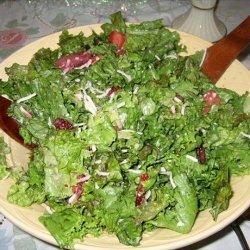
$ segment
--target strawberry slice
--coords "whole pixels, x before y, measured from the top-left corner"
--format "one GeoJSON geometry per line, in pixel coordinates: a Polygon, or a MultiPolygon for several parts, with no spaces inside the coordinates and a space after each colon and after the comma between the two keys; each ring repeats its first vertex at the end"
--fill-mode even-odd
{"type": "Polygon", "coordinates": [[[115,31],[113,31],[109,34],[109,38],[108,38],[111,43],[117,46],[118,49],[121,49],[126,40],[126,37],[124,33],[117,31],[113,30],[115,31]]]}

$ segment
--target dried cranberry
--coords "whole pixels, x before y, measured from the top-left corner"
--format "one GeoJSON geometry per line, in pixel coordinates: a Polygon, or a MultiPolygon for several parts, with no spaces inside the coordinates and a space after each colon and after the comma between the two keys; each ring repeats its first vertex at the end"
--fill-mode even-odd
{"type": "Polygon", "coordinates": [[[146,173],[145,173],[141,175],[140,178],[141,181],[147,181],[149,179],[149,175],[146,173]]]}
{"type": "Polygon", "coordinates": [[[143,202],[145,198],[145,193],[142,183],[143,182],[147,181],[149,179],[149,175],[145,173],[141,175],[140,178],[140,182],[137,188],[136,199],[135,204],[137,205],[135,206],[140,206],[143,202]]]}
{"type": "Polygon", "coordinates": [[[198,159],[201,164],[205,164],[206,162],[206,155],[205,148],[203,146],[199,146],[201,147],[197,148],[197,151],[196,149],[198,159]]]}
{"type": "Polygon", "coordinates": [[[136,203],[135,201],[136,206],[139,206],[143,203],[145,196],[144,190],[142,185],[141,183],[138,185],[136,197],[136,203]]]}
{"type": "Polygon", "coordinates": [[[115,31],[113,31],[110,33],[108,38],[111,43],[117,46],[118,49],[121,49],[126,40],[126,37],[124,33],[114,30],[115,31]]]}
{"type": "Polygon", "coordinates": [[[56,120],[55,118],[54,125],[55,126],[57,130],[70,130],[74,128],[73,124],[67,120],[63,118],[57,118],[56,120]]]}

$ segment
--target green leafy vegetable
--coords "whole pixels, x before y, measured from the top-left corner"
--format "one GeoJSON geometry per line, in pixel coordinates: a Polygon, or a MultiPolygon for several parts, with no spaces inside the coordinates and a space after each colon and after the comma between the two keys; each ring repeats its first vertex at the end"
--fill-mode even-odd
{"type": "Polygon", "coordinates": [[[0,137],[0,180],[6,176],[7,176],[9,169],[9,167],[7,165],[6,158],[6,154],[10,152],[10,151],[7,145],[4,141],[2,137],[0,137]]]}

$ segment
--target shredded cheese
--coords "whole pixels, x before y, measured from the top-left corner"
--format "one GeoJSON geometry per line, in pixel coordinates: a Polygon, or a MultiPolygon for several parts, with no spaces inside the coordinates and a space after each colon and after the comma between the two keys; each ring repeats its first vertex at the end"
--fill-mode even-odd
{"type": "Polygon", "coordinates": [[[95,96],[100,99],[101,98],[103,98],[107,96],[111,89],[112,88],[108,88],[105,92],[104,90],[104,94],[103,92],[102,94],[95,96]]]}
{"type": "Polygon", "coordinates": [[[129,83],[132,79],[132,77],[124,72],[120,70],[117,70],[117,72],[126,77],[129,83]]]}
{"type": "Polygon", "coordinates": [[[94,163],[99,165],[100,164],[103,162],[100,160],[96,160],[94,163]]]}
{"type": "Polygon", "coordinates": [[[97,108],[92,99],[86,92],[87,91],[83,90],[83,99],[85,106],[86,110],[87,110],[93,114],[94,115],[96,115],[97,111],[97,108]]]}
{"type": "Polygon", "coordinates": [[[173,179],[173,176],[171,171],[167,171],[166,173],[169,177],[170,178],[170,182],[174,190],[176,187],[176,185],[173,179]]]}
{"type": "Polygon", "coordinates": [[[99,189],[100,188],[98,184],[97,183],[93,184],[95,185],[95,189],[99,189]]]}
{"type": "Polygon", "coordinates": [[[129,159],[126,159],[121,162],[119,163],[121,164],[125,164],[129,162],[129,159]]]}
{"type": "Polygon", "coordinates": [[[148,190],[145,195],[145,200],[148,200],[150,198],[151,194],[151,190],[148,190]]]}
{"type": "Polygon", "coordinates": [[[162,166],[160,173],[161,174],[163,174],[169,176],[170,183],[172,186],[174,190],[176,187],[176,185],[173,179],[173,176],[172,171],[168,171],[163,167],[162,166]]]}
{"type": "Polygon", "coordinates": [[[72,126],[74,127],[82,127],[87,124],[84,123],[77,123],[72,126]]]}
{"type": "Polygon", "coordinates": [[[96,171],[97,175],[106,177],[107,176],[111,175],[110,174],[109,172],[105,172],[97,171],[97,173],[96,171]]]}
{"type": "Polygon", "coordinates": [[[21,98],[16,101],[16,103],[20,103],[24,101],[28,100],[36,96],[38,94],[35,93],[33,93],[29,95],[21,98]]]}
{"type": "Polygon", "coordinates": [[[104,94],[106,91],[101,90],[93,87],[91,82],[89,81],[87,81],[87,82],[84,89],[86,89],[84,90],[90,89],[91,93],[96,94],[96,93],[100,94],[104,94]]]}
{"type": "Polygon", "coordinates": [[[159,56],[157,55],[155,55],[155,57],[159,62],[161,60],[159,56]]]}
{"type": "Polygon", "coordinates": [[[183,104],[181,109],[181,113],[184,117],[185,113],[186,107],[189,106],[189,103],[187,102],[183,104]]]}
{"type": "Polygon", "coordinates": [[[128,172],[135,174],[141,174],[142,172],[142,170],[128,169],[128,172]]]}
{"type": "Polygon", "coordinates": [[[97,149],[95,145],[92,145],[91,148],[94,153],[97,149]]]}
{"type": "Polygon", "coordinates": [[[176,108],[173,104],[173,107],[172,105],[170,109],[173,114],[177,113],[176,112],[176,108]]]}
{"type": "Polygon", "coordinates": [[[176,97],[174,97],[174,101],[178,103],[182,103],[182,100],[180,98],[176,97]]]}
{"type": "Polygon", "coordinates": [[[52,126],[52,122],[50,116],[48,119],[48,126],[51,127],[52,126]]]}
{"type": "Polygon", "coordinates": [[[241,136],[242,134],[243,136],[248,138],[249,140],[250,138],[250,134],[247,134],[243,132],[240,132],[241,136]]]}
{"type": "Polygon", "coordinates": [[[198,159],[190,155],[186,155],[186,158],[192,160],[194,162],[198,162],[198,159]]]}
{"type": "Polygon", "coordinates": [[[171,54],[169,55],[165,55],[164,57],[166,58],[177,59],[177,55],[175,54],[171,54]]]}

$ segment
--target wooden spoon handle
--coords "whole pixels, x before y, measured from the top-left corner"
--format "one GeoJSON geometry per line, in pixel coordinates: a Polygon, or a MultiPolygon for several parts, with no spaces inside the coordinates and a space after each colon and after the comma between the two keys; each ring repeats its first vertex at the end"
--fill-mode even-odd
{"type": "Polygon", "coordinates": [[[16,121],[16,120],[9,116],[8,115],[8,109],[11,104],[11,101],[1,96],[0,97],[0,128],[8,135],[13,139],[23,145],[27,148],[30,149],[32,149],[36,146],[34,145],[29,145],[24,143],[24,139],[20,136],[19,131],[19,127],[16,121]]]}
{"type": "Polygon", "coordinates": [[[245,49],[250,45],[250,15],[244,21],[225,37],[221,40],[207,49],[206,52],[205,58],[201,66],[202,72],[215,84],[221,76],[226,70],[236,57],[245,49]]]}

